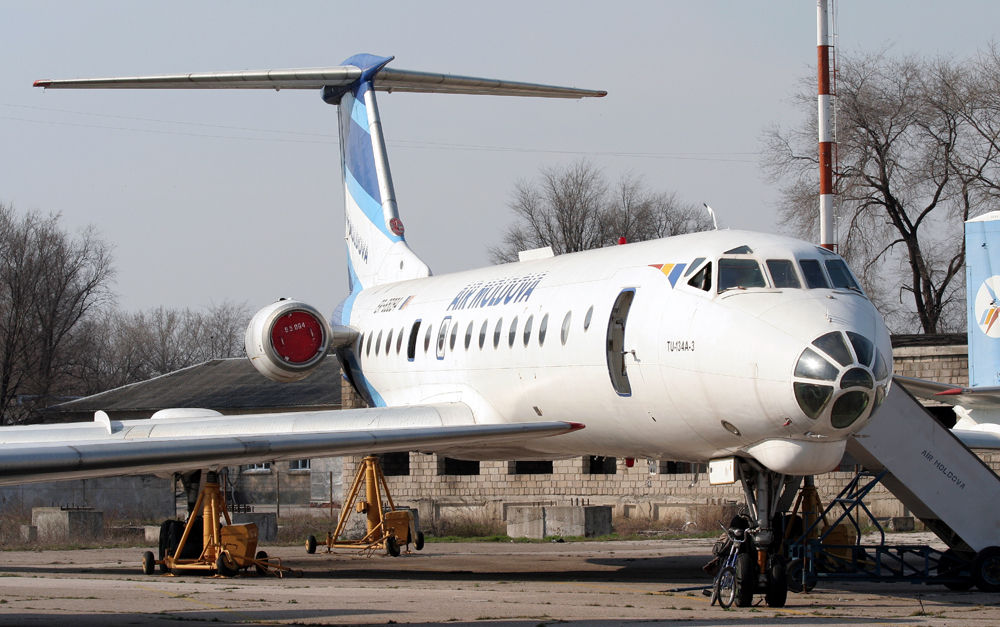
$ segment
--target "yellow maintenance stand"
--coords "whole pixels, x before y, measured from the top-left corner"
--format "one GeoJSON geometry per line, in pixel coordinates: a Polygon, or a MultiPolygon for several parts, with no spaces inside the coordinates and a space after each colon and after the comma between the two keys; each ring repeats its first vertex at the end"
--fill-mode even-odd
{"type": "MultiPolygon", "coordinates": [[[[403,546],[408,548],[411,542],[418,551],[424,547],[424,533],[417,530],[412,510],[396,509],[392,499],[379,460],[377,456],[366,456],[359,467],[347,497],[344,502],[335,530],[327,535],[325,544],[329,553],[334,549],[356,549],[370,556],[377,550],[384,550],[389,556],[398,557],[403,546]],[[341,540],[348,519],[352,513],[366,514],[366,536],[356,540],[341,540]],[[366,492],[363,501],[358,499],[363,484],[366,492]]],[[[317,538],[311,534],[306,541],[307,553],[314,554],[317,547],[317,538]]]]}
{"type": "Polygon", "coordinates": [[[158,564],[166,573],[175,574],[187,571],[212,572],[224,576],[234,576],[241,570],[253,566],[258,574],[266,574],[272,570],[279,576],[291,570],[280,564],[280,560],[268,557],[265,551],[257,551],[258,531],[256,523],[233,524],[219,483],[218,472],[206,472],[200,486],[198,496],[177,546],[160,560],[156,560],[150,551],[143,553],[142,566],[144,574],[152,574],[158,564]],[[202,538],[200,555],[193,558],[183,558],[184,548],[200,523],[202,538]]]}

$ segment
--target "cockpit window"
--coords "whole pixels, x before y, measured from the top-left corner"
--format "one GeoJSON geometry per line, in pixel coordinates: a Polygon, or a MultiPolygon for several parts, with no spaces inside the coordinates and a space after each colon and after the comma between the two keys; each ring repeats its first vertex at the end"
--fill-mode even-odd
{"type": "Polygon", "coordinates": [[[754,252],[747,245],[743,245],[727,251],[723,254],[729,255],[746,254],[751,254],[754,252]]]}
{"type": "Polygon", "coordinates": [[[694,260],[688,267],[684,275],[685,277],[690,275],[705,261],[705,257],[699,257],[694,260]]]}
{"type": "Polygon", "coordinates": [[[763,274],[757,261],[753,259],[742,259],[720,258],[719,263],[719,269],[718,288],[720,293],[728,289],[737,288],[744,288],[767,287],[763,274]]]}
{"type": "Polygon", "coordinates": [[[818,260],[812,259],[800,259],[799,263],[808,288],[813,289],[818,289],[822,288],[829,289],[830,285],[820,265],[818,260]]]}
{"type": "Polygon", "coordinates": [[[766,264],[771,276],[775,288],[800,288],[801,285],[795,271],[793,263],[789,260],[767,260],[766,264]]]}
{"type": "Polygon", "coordinates": [[[712,265],[710,261],[687,283],[691,286],[704,291],[710,291],[712,286],[712,281],[711,277],[712,273],[712,265]]]}
{"type": "Polygon", "coordinates": [[[855,290],[861,292],[861,290],[848,269],[846,263],[840,258],[834,259],[826,260],[826,267],[834,287],[837,288],[843,288],[855,290]]]}

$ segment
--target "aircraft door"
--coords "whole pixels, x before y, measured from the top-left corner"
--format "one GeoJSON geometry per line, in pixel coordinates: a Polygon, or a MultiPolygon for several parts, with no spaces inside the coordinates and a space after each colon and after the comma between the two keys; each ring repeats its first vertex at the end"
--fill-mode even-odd
{"type": "Polygon", "coordinates": [[[617,393],[621,396],[631,396],[631,389],[627,369],[624,342],[627,319],[635,294],[635,288],[628,288],[621,291],[616,300],[611,311],[607,330],[606,345],[607,364],[612,385],[617,393]]]}

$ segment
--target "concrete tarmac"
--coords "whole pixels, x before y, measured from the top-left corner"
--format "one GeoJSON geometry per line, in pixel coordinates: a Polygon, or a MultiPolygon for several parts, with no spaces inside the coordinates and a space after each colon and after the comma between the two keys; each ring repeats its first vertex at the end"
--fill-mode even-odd
{"type": "MultiPolygon", "coordinates": [[[[225,625],[266,624],[407,624],[604,625],[610,624],[761,625],[1000,625],[1000,595],[977,592],[950,592],[943,587],[907,584],[823,583],[809,594],[790,594],[785,608],[756,607],[726,610],[711,605],[702,592],[677,589],[710,584],[700,567],[709,560],[713,539],[687,539],[666,541],[559,543],[478,543],[428,544],[423,551],[392,558],[379,554],[366,558],[350,552],[306,554],[303,547],[263,547],[303,574],[282,578],[250,574],[234,577],[142,575],[140,568],[141,549],[113,549],[0,553],[0,625],[177,625],[179,621],[225,625]]],[[[928,541],[908,536],[907,544],[928,541]]]]}

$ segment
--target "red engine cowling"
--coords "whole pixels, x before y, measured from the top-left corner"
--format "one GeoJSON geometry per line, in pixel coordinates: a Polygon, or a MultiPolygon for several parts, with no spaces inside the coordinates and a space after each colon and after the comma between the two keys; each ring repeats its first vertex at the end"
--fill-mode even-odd
{"type": "Polygon", "coordinates": [[[313,307],[299,301],[283,299],[263,308],[256,313],[248,326],[245,337],[245,347],[247,356],[259,373],[274,381],[287,382],[301,380],[310,374],[322,361],[328,352],[332,333],[328,324],[320,312],[313,307]]]}

